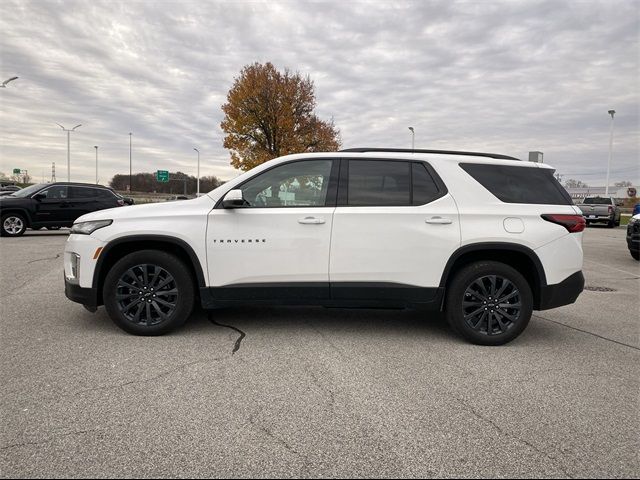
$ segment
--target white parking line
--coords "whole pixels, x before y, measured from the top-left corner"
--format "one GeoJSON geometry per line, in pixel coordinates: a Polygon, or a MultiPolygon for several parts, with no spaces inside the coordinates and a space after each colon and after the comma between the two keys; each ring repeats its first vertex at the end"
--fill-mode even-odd
{"type": "Polygon", "coordinates": [[[603,267],[611,269],[628,274],[634,276],[634,278],[640,278],[640,274],[639,276],[638,273],[631,272],[614,267],[604,264],[584,259],[584,262],[592,263],[603,267]]]}

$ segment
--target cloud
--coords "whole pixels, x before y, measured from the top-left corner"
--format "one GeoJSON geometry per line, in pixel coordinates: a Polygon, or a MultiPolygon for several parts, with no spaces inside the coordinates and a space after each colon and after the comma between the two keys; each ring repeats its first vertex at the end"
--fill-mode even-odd
{"type": "Polygon", "coordinates": [[[95,145],[99,145],[101,182],[129,169],[129,132],[133,132],[133,170],[179,169],[195,175],[197,146],[202,153],[202,174],[231,178],[238,173],[230,167],[228,152],[222,147],[221,104],[243,65],[266,61],[310,75],[315,82],[319,116],[333,119],[341,130],[344,146],[377,146],[406,147],[410,145],[409,125],[416,129],[416,147],[495,151],[525,158],[529,150],[541,150],[559,172],[594,185],[604,183],[609,137],[609,108],[617,109],[612,180],[629,179],[640,184],[638,163],[640,23],[640,8],[637,2],[561,2],[555,1],[519,2],[125,2],[4,2],[0,46],[3,77],[19,75],[20,79],[0,91],[3,135],[0,150],[0,172],[25,167],[39,180],[55,161],[59,180],[66,178],[66,135],[55,124],[84,125],[72,134],[72,180],[91,181],[94,177],[95,145]]]}

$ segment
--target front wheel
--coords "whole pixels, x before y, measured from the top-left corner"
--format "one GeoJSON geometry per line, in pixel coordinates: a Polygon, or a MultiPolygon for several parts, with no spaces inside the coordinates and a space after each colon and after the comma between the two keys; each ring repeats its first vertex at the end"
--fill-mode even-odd
{"type": "Polygon", "coordinates": [[[22,215],[14,213],[8,213],[10,214],[3,215],[1,219],[0,232],[1,236],[6,236],[15,237],[23,235],[27,227],[27,224],[25,219],[22,215]]]}
{"type": "Polygon", "coordinates": [[[194,284],[189,267],[176,257],[166,252],[155,250],[143,250],[126,255],[111,268],[105,279],[103,290],[104,305],[109,315],[116,325],[128,332],[137,335],[153,336],[167,333],[181,326],[191,314],[194,304],[194,284]]]}
{"type": "Polygon", "coordinates": [[[513,340],[523,332],[531,318],[533,306],[533,298],[530,286],[524,277],[515,269],[505,264],[491,261],[481,261],[465,266],[454,276],[446,295],[446,317],[453,330],[472,343],[492,346],[505,344],[513,340]]]}

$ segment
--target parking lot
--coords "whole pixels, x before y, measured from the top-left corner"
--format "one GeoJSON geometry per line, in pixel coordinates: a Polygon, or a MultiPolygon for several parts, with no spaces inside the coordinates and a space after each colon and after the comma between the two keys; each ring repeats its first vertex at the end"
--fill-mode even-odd
{"type": "Polygon", "coordinates": [[[114,326],[102,308],[95,315],[65,299],[61,257],[67,232],[27,232],[24,237],[0,239],[2,397],[1,401],[0,468],[1,477],[147,477],[168,476],[191,477],[523,477],[635,477],[639,476],[640,266],[627,252],[624,229],[593,228],[586,230],[584,244],[587,288],[576,304],[535,314],[526,332],[513,343],[497,348],[472,346],[454,336],[440,316],[411,311],[343,310],[316,308],[243,308],[216,311],[212,317],[199,309],[185,327],[166,337],[146,338],[127,335],[114,326]]]}

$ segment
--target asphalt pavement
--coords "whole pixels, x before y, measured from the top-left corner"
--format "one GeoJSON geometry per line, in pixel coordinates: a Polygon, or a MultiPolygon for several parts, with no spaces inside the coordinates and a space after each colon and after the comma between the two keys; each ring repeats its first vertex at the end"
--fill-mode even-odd
{"type": "Polygon", "coordinates": [[[95,315],[64,298],[62,258],[66,232],[28,232],[24,237],[0,239],[0,384],[0,477],[412,477],[639,477],[640,266],[627,252],[624,229],[592,228],[585,231],[585,274],[588,288],[574,305],[536,313],[525,333],[511,344],[497,348],[473,346],[454,336],[441,316],[411,311],[359,310],[290,307],[224,309],[209,315],[199,309],[185,327],[168,336],[147,338],[128,335],[113,325],[102,307],[95,315]]]}

